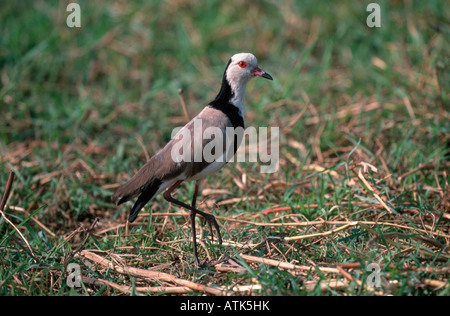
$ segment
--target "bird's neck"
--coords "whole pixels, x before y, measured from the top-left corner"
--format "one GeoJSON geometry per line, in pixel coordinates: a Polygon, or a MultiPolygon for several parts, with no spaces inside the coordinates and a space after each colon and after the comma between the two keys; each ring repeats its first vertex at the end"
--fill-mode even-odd
{"type": "Polygon", "coordinates": [[[245,109],[244,111],[245,96],[247,81],[239,82],[227,79],[226,72],[223,77],[221,89],[219,93],[214,101],[210,103],[213,107],[232,106],[236,107],[240,115],[244,118],[245,109]]]}
{"type": "Polygon", "coordinates": [[[245,83],[238,83],[233,86],[233,84],[231,84],[231,88],[233,92],[233,96],[230,100],[230,103],[237,107],[242,117],[244,117],[245,109],[244,105],[245,101],[246,87],[247,82],[243,82],[245,83]]]}

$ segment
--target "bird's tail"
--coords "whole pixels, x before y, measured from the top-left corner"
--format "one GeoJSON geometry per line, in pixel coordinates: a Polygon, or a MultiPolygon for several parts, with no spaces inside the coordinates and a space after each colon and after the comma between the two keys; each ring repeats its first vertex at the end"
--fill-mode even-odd
{"type": "Polygon", "coordinates": [[[141,194],[133,206],[130,212],[128,220],[130,223],[134,221],[139,213],[140,211],[145,205],[155,194],[158,190],[161,184],[161,181],[154,181],[153,184],[146,188],[141,194]]]}
{"type": "Polygon", "coordinates": [[[134,188],[135,185],[134,180],[136,179],[132,179],[117,190],[112,197],[112,200],[119,200],[116,205],[119,205],[130,200],[135,196],[139,195],[139,197],[132,208],[130,212],[129,219],[128,217],[129,222],[133,222],[136,218],[139,212],[152,197],[156,194],[162,183],[160,179],[153,177],[147,184],[134,188]]]}

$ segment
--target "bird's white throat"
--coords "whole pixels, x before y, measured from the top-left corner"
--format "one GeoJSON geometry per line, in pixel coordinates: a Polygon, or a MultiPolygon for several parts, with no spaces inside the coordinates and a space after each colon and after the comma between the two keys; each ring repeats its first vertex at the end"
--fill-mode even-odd
{"type": "Polygon", "coordinates": [[[230,85],[231,89],[233,93],[233,97],[231,98],[230,102],[238,108],[240,114],[244,119],[245,107],[244,105],[245,101],[246,87],[248,82],[252,77],[244,77],[235,75],[232,71],[227,71],[227,80],[230,85]]]}

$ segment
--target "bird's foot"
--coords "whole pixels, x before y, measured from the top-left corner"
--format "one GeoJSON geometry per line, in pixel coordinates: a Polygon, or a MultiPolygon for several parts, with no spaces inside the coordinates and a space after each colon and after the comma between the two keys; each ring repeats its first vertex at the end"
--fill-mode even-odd
{"type": "Polygon", "coordinates": [[[201,214],[208,223],[211,235],[211,240],[214,241],[213,227],[213,225],[216,231],[219,244],[222,244],[222,238],[219,227],[218,223],[214,215],[206,213],[202,213],[204,214],[201,214]]]}

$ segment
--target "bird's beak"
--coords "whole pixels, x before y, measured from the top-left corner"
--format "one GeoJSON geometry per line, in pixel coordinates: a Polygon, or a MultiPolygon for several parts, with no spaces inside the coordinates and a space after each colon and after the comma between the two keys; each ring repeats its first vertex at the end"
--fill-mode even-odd
{"type": "Polygon", "coordinates": [[[253,75],[258,76],[260,76],[267,79],[272,80],[273,80],[272,76],[261,69],[257,67],[256,67],[251,71],[253,75]]]}

